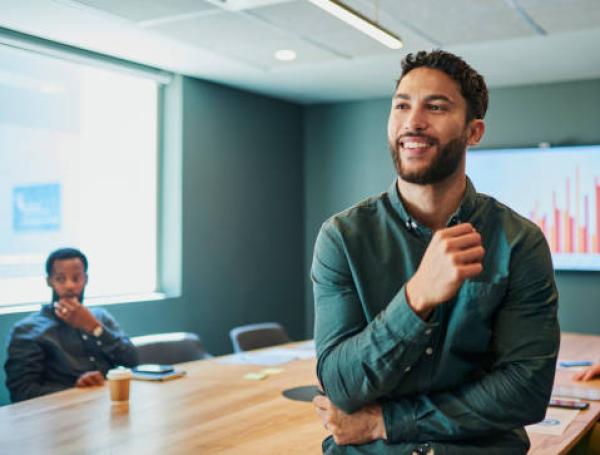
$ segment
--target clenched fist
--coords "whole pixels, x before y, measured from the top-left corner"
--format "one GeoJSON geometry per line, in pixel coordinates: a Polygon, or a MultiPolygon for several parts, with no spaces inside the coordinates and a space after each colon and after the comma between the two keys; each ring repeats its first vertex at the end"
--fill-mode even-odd
{"type": "Polygon", "coordinates": [[[66,323],[75,328],[83,330],[90,333],[101,324],[90,311],[83,305],[79,301],[76,297],[61,297],[55,305],[55,314],[66,323]]]}
{"type": "Polygon", "coordinates": [[[485,252],[482,243],[480,234],[468,223],[463,223],[458,225],[439,230],[434,235],[427,249],[415,274],[408,282],[406,288],[407,299],[410,305],[421,318],[427,319],[435,307],[449,300],[455,296],[463,282],[480,274],[483,269],[482,263],[485,252]]]}
{"type": "Polygon", "coordinates": [[[383,417],[381,404],[371,404],[364,407],[352,414],[347,414],[338,408],[325,396],[317,395],[313,400],[313,404],[317,413],[321,418],[325,429],[330,431],[337,445],[360,444],[366,444],[378,439],[387,439],[387,436],[383,417]]]}

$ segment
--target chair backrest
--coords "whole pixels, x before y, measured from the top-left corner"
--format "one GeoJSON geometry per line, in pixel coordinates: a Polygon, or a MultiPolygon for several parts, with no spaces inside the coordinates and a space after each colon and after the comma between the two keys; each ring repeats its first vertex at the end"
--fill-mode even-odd
{"type": "Polygon", "coordinates": [[[291,341],[285,330],[281,324],[273,322],[251,324],[233,328],[230,332],[230,336],[234,352],[241,352],[268,347],[289,342],[291,341]]]}
{"type": "Polygon", "coordinates": [[[213,357],[205,351],[199,336],[190,332],[172,332],[170,333],[163,333],[134,337],[130,338],[138,352],[139,363],[172,364],[213,357]]]}

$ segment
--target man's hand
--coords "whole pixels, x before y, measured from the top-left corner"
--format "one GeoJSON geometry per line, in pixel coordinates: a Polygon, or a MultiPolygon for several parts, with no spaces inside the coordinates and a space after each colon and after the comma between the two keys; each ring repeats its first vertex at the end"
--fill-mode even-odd
{"type": "Polygon", "coordinates": [[[75,328],[83,330],[90,333],[101,324],[85,306],[81,304],[77,298],[73,297],[61,297],[55,305],[55,314],[66,323],[75,328]]]}
{"type": "Polygon", "coordinates": [[[319,395],[313,399],[313,404],[322,420],[325,428],[332,433],[334,440],[338,445],[359,444],[365,444],[378,439],[387,439],[381,406],[378,404],[369,405],[352,414],[346,414],[335,406],[331,402],[327,397],[319,395]]]}
{"type": "Polygon", "coordinates": [[[597,363],[589,367],[584,370],[577,373],[572,378],[577,381],[587,381],[592,379],[600,375],[600,363],[597,363]]]}
{"type": "Polygon", "coordinates": [[[104,384],[104,377],[100,371],[90,371],[81,375],[77,380],[75,384],[76,387],[81,387],[100,386],[104,384]]]}
{"type": "Polygon", "coordinates": [[[483,270],[482,263],[485,251],[482,245],[480,234],[468,222],[448,228],[442,229],[436,232],[427,248],[415,275],[408,281],[406,289],[407,298],[410,305],[421,318],[426,319],[435,307],[455,296],[463,282],[480,274],[483,270]]]}

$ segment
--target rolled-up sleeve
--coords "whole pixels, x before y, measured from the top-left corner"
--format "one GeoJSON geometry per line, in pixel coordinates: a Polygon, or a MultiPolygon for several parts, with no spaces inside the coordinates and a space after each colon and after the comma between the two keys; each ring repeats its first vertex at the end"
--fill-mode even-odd
{"type": "Polygon", "coordinates": [[[102,324],[104,329],[102,334],[96,341],[99,348],[110,361],[113,366],[120,366],[133,367],[138,364],[138,355],[135,347],[130,340],[121,330],[115,319],[106,311],[102,309],[96,309],[95,314],[102,324]]]}
{"type": "Polygon", "coordinates": [[[317,348],[317,375],[329,399],[343,411],[352,412],[388,394],[403,380],[403,372],[408,370],[423,355],[428,343],[427,329],[437,324],[423,322],[408,305],[404,286],[399,285],[399,290],[384,310],[371,321],[367,323],[339,236],[329,224],[325,224],[320,231],[316,243],[311,274],[313,282],[315,305],[315,337],[317,348]]]}

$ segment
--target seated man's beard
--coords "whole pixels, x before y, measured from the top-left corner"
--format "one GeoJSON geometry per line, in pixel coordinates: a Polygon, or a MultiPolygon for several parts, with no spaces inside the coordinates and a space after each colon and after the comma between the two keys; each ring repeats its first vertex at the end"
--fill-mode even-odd
{"type": "Polygon", "coordinates": [[[450,141],[443,147],[439,151],[429,166],[423,170],[416,172],[410,172],[404,169],[400,156],[400,152],[390,144],[389,147],[398,175],[405,181],[412,183],[423,185],[439,183],[444,180],[455,172],[460,164],[466,149],[467,139],[466,134],[450,141]]]}
{"type": "MultiPolygon", "coordinates": [[[[58,302],[60,299],[59,295],[58,295],[54,289],[52,289],[52,303],[58,302]]],[[[83,303],[84,297],[84,293],[85,289],[84,288],[78,297],[80,303],[83,303]]]]}

